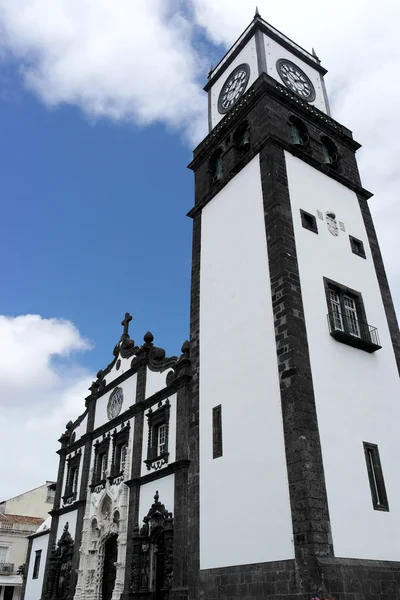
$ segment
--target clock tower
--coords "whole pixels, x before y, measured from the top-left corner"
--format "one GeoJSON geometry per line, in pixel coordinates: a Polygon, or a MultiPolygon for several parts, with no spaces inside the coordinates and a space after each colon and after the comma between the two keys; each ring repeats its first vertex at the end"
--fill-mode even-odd
{"type": "Polygon", "coordinates": [[[355,155],[360,146],[349,129],[332,118],[324,82],[325,71],[314,51],[309,53],[263,20],[259,13],[211,73],[207,82],[210,133],[194,151],[195,204],[190,213],[194,226],[191,310],[191,354],[193,371],[189,442],[191,464],[188,477],[189,532],[187,548],[190,598],[309,598],[319,596],[341,600],[400,598],[400,502],[398,429],[400,422],[400,356],[399,329],[368,204],[371,195],[361,184],[355,155]]]}

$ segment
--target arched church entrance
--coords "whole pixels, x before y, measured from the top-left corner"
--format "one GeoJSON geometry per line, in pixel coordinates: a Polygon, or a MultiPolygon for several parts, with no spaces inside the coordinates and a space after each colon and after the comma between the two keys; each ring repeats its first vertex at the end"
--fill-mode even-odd
{"type": "Polygon", "coordinates": [[[116,580],[116,565],[118,554],[118,535],[112,534],[107,539],[104,546],[104,561],[103,566],[102,589],[101,600],[111,600],[116,580]]]}

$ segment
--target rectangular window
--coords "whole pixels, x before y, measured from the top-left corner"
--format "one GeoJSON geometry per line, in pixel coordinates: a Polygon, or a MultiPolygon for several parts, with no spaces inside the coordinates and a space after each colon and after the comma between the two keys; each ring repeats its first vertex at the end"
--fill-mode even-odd
{"type": "Polygon", "coordinates": [[[378,448],[379,447],[375,444],[364,442],[364,451],[366,460],[368,476],[369,480],[373,505],[375,510],[389,511],[389,509],[384,480],[378,448]]]}
{"type": "Polygon", "coordinates": [[[331,288],[329,291],[330,295],[330,299],[332,318],[335,328],[341,331],[345,330],[344,323],[348,331],[352,335],[360,338],[360,331],[358,321],[358,317],[355,299],[345,294],[340,294],[331,288]]]}
{"type": "Polygon", "coordinates": [[[315,216],[301,209],[300,209],[302,225],[305,228],[317,234],[318,234],[318,229],[316,220],[315,216]]]}
{"type": "Polygon", "coordinates": [[[158,427],[157,434],[157,455],[159,456],[165,452],[166,448],[167,430],[167,426],[165,422],[158,427]]]}
{"type": "Polygon", "coordinates": [[[360,240],[350,235],[349,234],[349,238],[351,247],[353,253],[363,258],[366,258],[363,242],[360,240]]]}
{"type": "Polygon", "coordinates": [[[220,405],[213,408],[213,415],[212,413],[213,421],[213,459],[223,456],[222,437],[222,406],[220,405]]]}
{"type": "Polygon", "coordinates": [[[7,562],[8,550],[8,546],[0,546],[0,563],[5,563],[7,562]]]}
{"type": "Polygon", "coordinates": [[[47,491],[46,502],[46,503],[50,503],[52,504],[54,503],[55,495],[55,488],[53,488],[49,487],[47,491]]]}
{"type": "Polygon", "coordinates": [[[103,454],[99,454],[98,458],[97,473],[97,481],[101,481],[101,480],[105,479],[107,466],[108,453],[101,453],[103,454]]]}
{"type": "Polygon", "coordinates": [[[370,353],[378,351],[381,347],[377,328],[368,324],[363,301],[361,294],[356,291],[324,277],[324,283],[328,308],[328,322],[330,334],[335,340],[370,353]]]}
{"type": "Polygon", "coordinates": [[[32,577],[33,579],[37,579],[39,575],[40,564],[41,560],[41,556],[42,550],[39,550],[35,552],[35,559],[33,571],[33,575],[32,577]]]}

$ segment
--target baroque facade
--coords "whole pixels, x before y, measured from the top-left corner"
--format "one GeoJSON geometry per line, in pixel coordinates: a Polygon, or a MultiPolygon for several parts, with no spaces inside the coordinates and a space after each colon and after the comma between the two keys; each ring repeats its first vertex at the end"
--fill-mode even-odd
{"type": "MultiPolygon", "coordinates": [[[[209,76],[207,85],[210,133],[194,151],[195,204],[189,215],[193,220],[190,342],[184,342],[180,357],[167,357],[148,331],[140,345],[129,334],[130,314],[124,315],[122,337],[115,347],[112,361],[91,386],[84,414],[68,424],[60,440],[58,480],[41,595],[43,600],[146,600],[260,598],[304,599],[319,596],[341,600],[400,600],[400,500],[397,470],[400,457],[398,442],[400,346],[398,325],[368,204],[371,194],[361,186],[355,155],[360,146],[347,128],[332,118],[324,83],[325,70],[315,53],[308,53],[264,21],[257,12],[253,21],[209,76]]],[[[28,579],[24,600],[36,600],[28,579]]]]}

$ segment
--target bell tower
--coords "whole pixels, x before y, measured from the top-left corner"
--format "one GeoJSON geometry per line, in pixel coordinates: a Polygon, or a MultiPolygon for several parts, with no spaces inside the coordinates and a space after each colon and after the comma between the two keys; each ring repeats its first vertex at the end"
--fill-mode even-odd
{"type": "Polygon", "coordinates": [[[207,83],[210,133],[195,150],[191,168],[195,175],[195,205],[188,215],[194,220],[191,307],[192,400],[190,409],[189,534],[188,542],[190,597],[223,598],[309,598],[322,595],[339,599],[384,598],[386,594],[400,595],[400,502],[398,429],[400,422],[400,346],[398,325],[368,204],[371,194],[361,186],[355,155],[360,146],[352,137],[351,131],[331,117],[324,81],[326,72],[314,51],[307,52],[257,15],[211,73],[207,83]]]}

